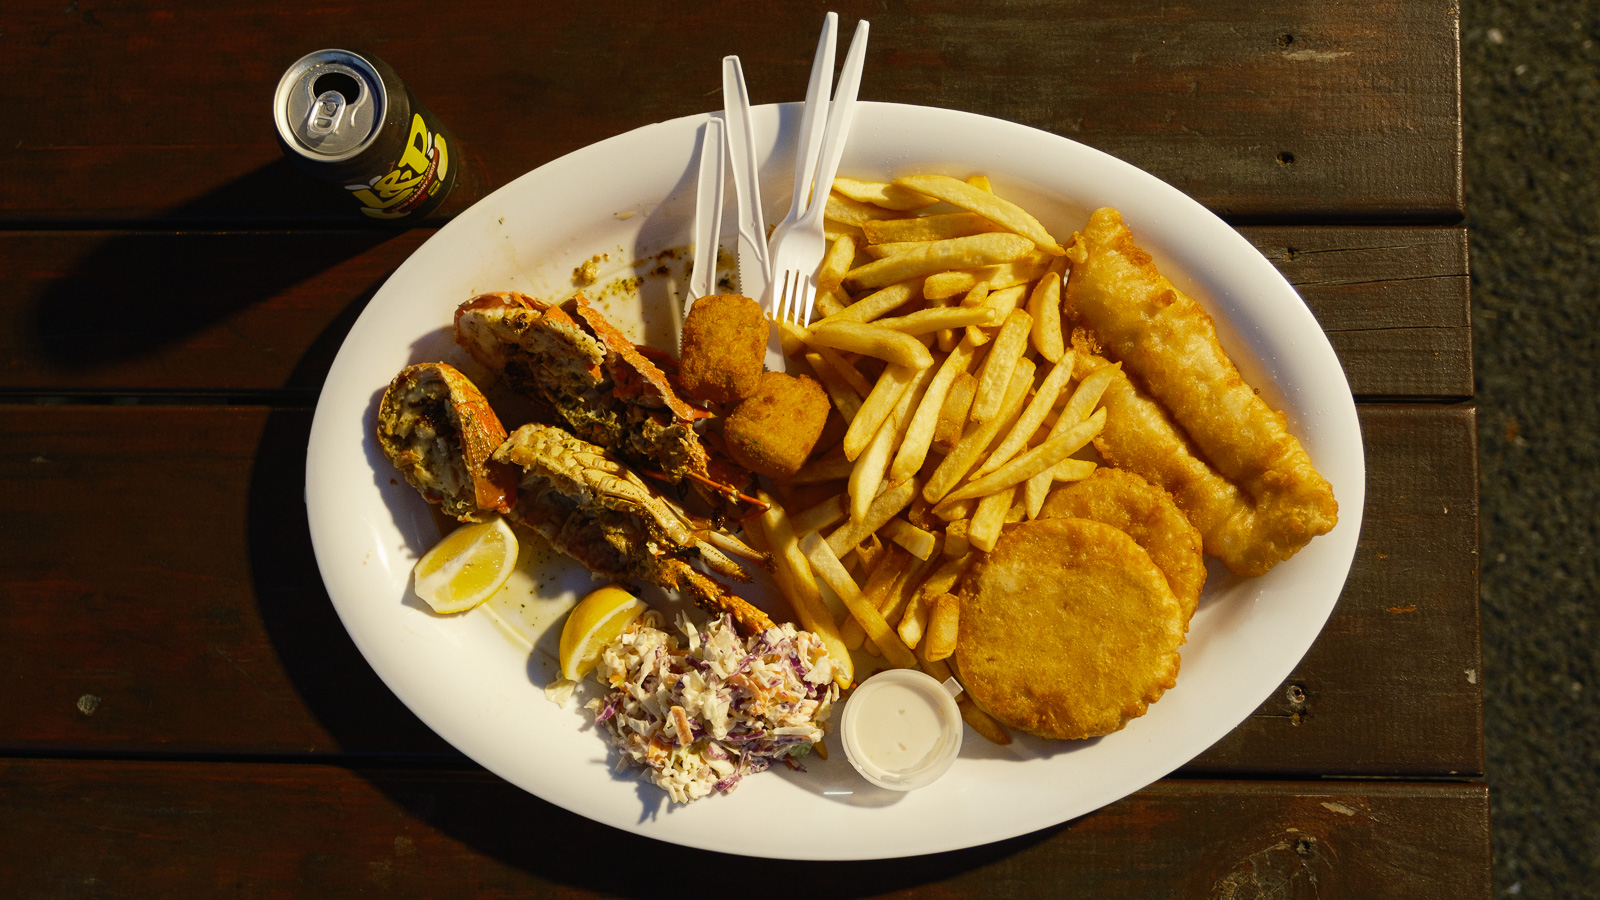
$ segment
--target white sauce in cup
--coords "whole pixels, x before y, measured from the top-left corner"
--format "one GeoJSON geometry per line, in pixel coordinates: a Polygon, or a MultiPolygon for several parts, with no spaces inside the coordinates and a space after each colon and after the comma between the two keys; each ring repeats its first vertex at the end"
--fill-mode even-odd
{"type": "Polygon", "coordinates": [[[879,672],[856,687],[846,703],[841,722],[842,742],[850,763],[865,778],[877,786],[905,792],[934,782],[950,768],[959,753],[963,735],[963,724],[953,695],[961,690],[952,679],[946,685],[917,670],[893,669],[879,672]]]}

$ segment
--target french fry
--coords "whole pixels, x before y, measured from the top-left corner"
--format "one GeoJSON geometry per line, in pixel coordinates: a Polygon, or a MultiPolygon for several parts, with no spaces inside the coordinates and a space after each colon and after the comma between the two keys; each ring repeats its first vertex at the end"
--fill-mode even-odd
{"type": "Polygon", "coordinates": [[[824,213],[825,219],[835,222],[859,228],[866,222],[886,218],[898,218],[905,214],[850,198],[836,191],[830,191],[824,213]]]}
{"type": "Polygon", "coordinates": [[[911,335],[872,325],[846,322],[833,324],[820,324],[812,326],[807,343],[855,352],[891,363],[916,369],[932,366],[932,357],[927,347],[919,340],[911,335]]]}
{"type": "Polygon", "coordinates": [[[934,241],[905,253],[871,262],[847,272],[843,284],[850,290],[876,288],[953,269],[969,269],[1013,261],[1034,249],[1034,242],[1022,235],[1006,232],[994,232],[934,241]]]}
{"type": "Polygon", "coordinates": [[[1094,461],[1074,459],[1069,458],[1058,463],[1049,471],[1053,481],[1078,481],[1089,477],[1098,467],[1094,461]]]}
{"type": "Polygon", "coordinates": [[[812,351],[804,354],[804,358],[809,365],[838,412],[847,424],[852,421],[864,400],[819,353],[812,351]]]}
{"type": "Polygon", "coordinates": [[[907,551],[914,557],[921,560],[930,560],[939,544],[938,538],[932,533],[917,527],[900,518],[894,518],[885,524],[881,533],[907,551]]]}
{"type": "Polygon", "coordinates": [[[987,176],[981,174],[977,174],[966,178],[965,183],[979,190],[989,193],[993,193],[993,189],[990,180],[987,176]]]}
{"type": "Polygon", "coordinates": [[[1014,310],[1005,320],[991,350],[979,371],[977,389],[969,415],[970,419],[977,422],[986,422],[998,416],[1004,401],[1008,385],[1023,355],[1031,326],[1031,319],[1025,312],[1014,310]]]}
{"type": "Polygon", "coordinates": [[[864,231],[858,226],[829,220],[825,218],[825,239],[829,241],[836,240],[841,237],[849,237],[860,245],[865,243],[864,231]]]}
{"type": "Polygon", "coordinates": [[[1067,427],[1086,419],[1122,366],[1120,362],[1099,368],[1084,377],[1064,407],[1056,427],[1065,427],[1060,424],[1065,421],[1067,427]]]}
{"type": "Polygon", "coordinates": [[[1031,294],[1026,308],[1033,320],[1032,342],[1041,357],[1053,363],[1059,362],[1065,352],[1065,346],[1061,323],[1061,281],[1059,275],[1053,271],[1047,273],[1038,283],[1031,294]]]}
{"type": "Polygon", "coordinates": [[[964,721],[987,740],[998,745],[1007,745],[1013,742],[1009,734],[1000,723],[979,708],[966,694],[957,701],[964,721]]]}
{"type": "Polygon", "coordinates": [[[958,213],[916,217],[912,218],[875,220],[863,222],[861,226],[869,244],[881,244],[908,241],[932,241],[1005,230],[1003,226],[975,213],[958,213]]]}
{"type": "Polygon", "coordinates": [[[948,558],[955,558],[963,556],[970,550],[970,543],[967,537],[968,533],[969,519],[960,519],[949,523],[946,530],[943,548],[943,555],[948,558]]]}
{"type": "Polygon", "coordinates": [[[784,482],[795,486],[847,479],[854,464],[844,456],[840,447],[823,456],[806,462],[796,473],[784,482]]]}
{"type": "Polygon", "coordinates": [[[1026,447],[1055,403],[1070,377],[1073,367],[1069,358],[1064,362],[1057,362],[1028,403],[1026,409],[994,452],[974,471],[974,475],[981,476],[997,469],[1026,447]]]}
{"type": "MultiPolygon", "coordinates": [[[[990,290],[990,284],[986,281],[979,281],[967,291],[960,302],[960,306],[964,308],[989,308],[987,301],[990,290]]],[[[976,347],[984,346],[991,340],[996,329],[992,330],[973,326],[969,326],[964,329],[964,337],[976,347]]],[[[990,321],[996,321],[992,311],[990,321]]]]}
{"type": "Polygon", "coordinates": [[[878,568],[888,548],[876,534],[870,534],[856,548],[855,553],[856,561],[864,573],[870,573],[878,568]]]}
{"type": "Polygon", "coordinates": [[[924,657],[929,660],[942,660],[953,654],[957,642],[959,625],[959,599],[952,594],[942,593],[933,598],[925,633],[924,657]]]}
{"type": "Polygon", "coordinates": [[[1088,419],[1020,455],[988,475],[971,482],[946,495],[946,500],[958,500],[985,497],[1005,488],[1014,486],[1037,475],[1054,469],[1055,465],[1083,447],[1102,430],[1105,422],[1105,410],[1099,410],[1088,419]]]}
{"type": "Polygon", "coordinates": [[[959,443],[968,418],[968,413],[976,391],[977,381],[975,375],[961,370],[954,378],[938,415],[931,447],[947,454],[959,443]]]}
{"type": "Polygon", "coordinates": [[[1012,262],[972,270],[935,273],[923,280],[922,289],[925,297],[931,300],[964,294],[980,281],[986,281],[996,290],[1036,281],[1048,271],[1052,257],[1038,251],[1034,251],[1012,262]]]}
{"type": "Polygon", "coordinates": [[[1015,204],[998,197],[990,192],[948,176],[938,175],[918,175],[896,179],[894,183],[984,216],[1032,240],[1042,250],[1054,256],[1064,255],[1065,250],[1049,233],[1037,219],[1015,204]]]}
{"type": "Polygon", "coordinates": [[[819,534],[812,532],[801,539],[801,548],[821,580],[833,588],[850,612],[892,665],[898,668],[916,668],[917,659],[892,630],[878,609],[868,602],[829,545],[819,534]]]}
{"type": "Polygon", "coordinates": [[[1015,484],[983,497],[978,503],[972,517],[968,532],[968,538],[974,548],[986,552],[993,550],[1011,507],[1016,489],[1015,484]]]}
{"type": "Polygon", "coordinates": [[[833,191],[851,199],[895,211],[910,211],[924,208],[936,204],[937,200],[898,185],[880,182],[869,182],[835,176],[832,185],[833,191]]]}
{"type": "Polygon", "coordinates": [[[888,469],[894,452],[928,383],[934,375],[932,367],[915,372],[911,383],[901,394],[891,414],[882,424],[865,449],[856,460],[848,482],[850,498],[850,514],[853,521],[863,521],[888,469]]]}
{"type": "Polygon", "coordinates": [[[911,476],[921,469],[933,440],[947,396],[958,376],[964,375],[973,355],[973,346],[963,341],[947,355],[929,384],[909,424],[889,472],[889,480],[897,482],[911,476]]]}
{"type": "MultiPolygon", "coordinates": [[[[990,291],[983,303],[995,313],[997,323],[1001,323],[1017,309],[1019,304],[1026,295],[1026,285],[1017,285],[990,291]]],[[[969,326],[966,331],[967,336],[973,338],[975,343],[982,344],[996,335],[1001,328],[997,326],[969,326]]],[[[1024,342],[1024,353],[1028,345],[1024,342]]]]}
{"type": "Polygon", "coordinates": [[[844,519],[847,513],[847,509],[843,495],[835,494],[801,512],[790,517],[790,525],[796,534],[804,534],[811,531],[819,531],[830,527],[844,519]]]}
{"type": "Polygon", "coordinates": [[[928,603],[921,593],[911,596],[899,622],[897,634],[907,647],[914,649],[918,646],[928,621],[928,603]]]}
{"type": "Polygon", "coordinates": [[[934,332],[939,330],[991,324],[1001,321],[994,309],[986,307],[964,307],[931,307],[902,316],[875,320],[873,324],[878,327],[888,328],[915,336],[934,332]]]}
{"type": "MultiPolygon", "coordinates": [[[[901,583],[915,570],[919,561],[903,550],[895,547],[896,551],[887,555],[886,559],[870,572],[862,590],[864,597],[888,617],[886,611],[896,605],[896,593],[900,588],[901,583]]],[[[841,638],[851,650],[863,646],[865,634],[859,623],[852,617],[847,617],[840,627],[841,638]]]]}
{"type": "Polygon", "coordinates": [[[914,278],[882,288],[845,307],[842,311],[828,316],[811,324],[813,328],[848,322],[865,323],[882,316],[922,296],[922,280],[914,278]]]}
{"type": "Polygon", "coordinates": [[[813,308],[813,314],[819,317],[823,317],[843,311],[847,304],[844,300],[840,300],[840,291],[829,290],[825,291],[818,291],[815,297],[813,308]]]}
{"type": "Polygon", "coordinates": [[[942,461],[923,489],[923,496],[931,502],[937,503],[963,479],[988,449],[995,437],[1020,413],[1028,392],[1032,385],[1034,366],[1029,359],[1018,360],[1010,381],[1006,387],[1000,414],[986,422],[969,422],[959,442],[942,461]]]}
{"type": "Polygon", "coordinates": [[[906,241],[900,242],[869,244],[864,248],[866,254],[874,259],[882,259],[924,248],[931,241],[906,241]]]}
{"type": "Polygon", "coordinates": [[[846,359],[836,350],[830,347],[818,347],[811,351],[817,353],[828,366],[840,377],[863,399],[870,394],[874,382],[866,378],[853,363],[846,359]]]}
{"type": "Polygon", "coordinates": [[[858,521],[849,519],[829,535],[827,540],[835,555],[841,557],[845,556],[870,534],[876,532],[885,523],[906,508],[916,494],[919,486],[915,479],[909,479],[904,482],[892,485],[873,500],[864,519],[858,521]]]}
{"type": "Polygon", "coordinates": [[[804,628],[815,633],[820,637],[836,665],[836,682],[847,687],[853,678],[853,667],[850,660],[849,649],[845,646],[834,618],[816,582],[811,566],[799,545],[783,507],[772,497],[762,490],[757,497],[769,505],[759,518],[774,562],[780,573],[778,583],[804,628]]]}
{"type": "Polygon", "coordinates": [[[863,403],[851,422],[843,442],[844,455],[848,459],[855,461],[876,434],[882,424],[891,415],[905,392],[917,378],[918,370],[896,365],[887,368],[863,403]]]}
{"type": "MultiPolygon", "coordinates": [[[[1120,363],[1102,367],[1086,374],[1064,406],[1051,428],[1046,440],[1057,438],[1066,431],[1086,419],[1119,369],[1120,363]]],[[[1024,504],[1031,518],[1036,518],[1058,470],[1067,475],[1077,474],[1076,478],[1064,477],[1059,480],[1081,480],[1093,472],[1092,462],[1086,471],[1080,463],[1085,461],[1063,460],[1050,472],[1039,473],[1029,479],[1024,490],[1024,504]]],[[[1072,361],[1076,372],[1090,363],[1074,355],[1063,359],[1072,361]]]]}
{"type": "Polygon", "coordinates": [[[949,522],[964,520],[970,518],[976,506],[976,501],[970,500],[946,501],[942,500],[932,508],[932,512],[936,517],[949,522]]]}
{"type": "Polygon", "coordinates": [[[946,558],[918,585],[917,591],[923,595],[932,596],[953,591],[973,560],[965,554],[958,557],[946,558]]]}
{"type": "MultiPolygon", "coordinates": [[[[1054,481],[1052,468],[1051,472],[1040,474],[1028,479],[1024,484],[1023,490],[1024,496],[1024,506],[1027,519],[1032,520],[1038,517],[1053,485],[1054,481]]],[[[948,548],[949,540],[948,535],[945,543],[948,548]]]]}

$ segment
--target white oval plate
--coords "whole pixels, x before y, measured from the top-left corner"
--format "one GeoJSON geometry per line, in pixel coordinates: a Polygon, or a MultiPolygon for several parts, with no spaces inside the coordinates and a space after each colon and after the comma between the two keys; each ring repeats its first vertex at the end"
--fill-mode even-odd
{"type": "MultiPolygon", "coordinates": [[[[1157,780],[1197,755],[1245,719],[1284,679],[1310,646],[1335,605],[1353,557],[1364,503],[1363,451],[1354,404],[1339,362],[1311,313],[1273,266],[1229,226],[1174,188],[1117,159],[1069,140],[1013,123],[950,110],[863,102],[840,174],[879,179],[914,173],[987,174],[999,194],[1016,200],[1064,240],[1100,205],[1116,206],[1165,274],[1214,314],[1224,344],[1248,380],[1280,409],[1334,488],[1341,509],[1338,527],[1260,579],[1237,579],[1215,564],[1183,652],[1178,686],[1121,732],[1088,742],[1050,742],[1023,737],[1002,748],[970,733],[956,766],[936,785],[904,795],[875,788],[856,776],[837,747],[828,762],[811,757],[806,774],[774,771],[745,780],[734,793],[674,808],[659,790],[612,769],[605,744],[576,707],[560,708],[542,696],[554,670],[546,647],[567,603],[590,582],[568,562],[533,553],[515,597],[462,616],[435,617],[409,591],[412,562],[441,534],[435,517],[383,459],[372,434],[377,400],[393,375],[410,362],[444,359],[476,372],[450,342],[448,327],[457,304],[481,291],[514,289],[557,298],[573,291],[573,269],[596,254],[610,275],[690,241],[700,115],[643,127],[545,164],[480,201],[434,236],[394,273],[359,317],[331,368],[316,410],[307,457],[307,508],[318,565],[344,626],[380,677],[423,721],[468,756],[528,792],[592,819],[664,841],[746,855],[801,859],[862,859],[933,853],[1000,840],[1081,816],[1157,780]],[[527,634],[539,647],[507,637],[511,632],[527,634]]],[[[680,258],[665,256],[638,295],[616,294],[602,306],[633,338],[675,350],[680,258]]],[[[775,223],[788,208],[797,104],[755,109],[767,220],[775,223]]]]}

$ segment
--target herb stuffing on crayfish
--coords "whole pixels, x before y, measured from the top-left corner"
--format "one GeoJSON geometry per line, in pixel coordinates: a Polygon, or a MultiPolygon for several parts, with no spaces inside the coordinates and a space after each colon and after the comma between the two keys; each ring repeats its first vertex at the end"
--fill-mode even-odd
{"type": "Polygon", "coordinates": [[[676,362],[669,356],[635,346],[580,294],[556,305],[516,292],[484,293],[460,305],[454,316],[455,341],[513,390],[552,407],[575,435],[613,453],[646,474],[677,484],[687,482],[718,509],[726,509],[741,502],[762,504],[741,492],[750,484],[750,474],[711,453],[694,426],[712,414],[685,401],[662,366],[675,370],[676,362]]]}

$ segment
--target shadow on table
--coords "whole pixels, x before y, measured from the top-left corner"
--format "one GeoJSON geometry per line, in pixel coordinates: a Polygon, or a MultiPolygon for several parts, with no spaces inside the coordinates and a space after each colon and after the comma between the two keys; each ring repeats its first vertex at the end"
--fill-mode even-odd
{"type": "MultiPolygon", "coordinates": [[[[47,360],[63,369],[77,369],[154,357],[229,318],[405,232],[364,219],[337,188],[314,181],[279,159],[162,214],[154,224],[141,223],[141,231],[114,230],[46,288],[32,314],[31,327],[47,360]],[[326,240],[311,242],[303,239],[307,228],[323,231],[326,240]],[[173,232],[183,233],[181,258],[174,253],[173,232]]],[[[483,191],[475,174],[453,192],[446,209],[412,225],[435,226],[483,191]]],[[[126,229],[123,223],[107,222],[107,228],[126,229]]]]}
{"type": "MultiPolygon", "coordinates": [[[[309,535],[304,501],[305,455],[311,419],[310,410],[274,410],[269,416],[252,474],[248,528],[254,587],[264,624],[285,671],[331,741],[327,761],[351,767],[411,815],[473,850],[546,882],[604,895],[653,896],[677,893],[672,886],[713,891],[712,885],[763,892],[785,884],[840,897],[869,896],[962,877],[1047,840],[1066,825],[979,847],[907,859],[852,862],[799,862],[748,858],[674,845],[611,828],[546,802],[481,769],[424,725],[376,676],[343,627],[319,577],[309,535]]],[[[370,287],[321,334],[289,379],[292,384],[321,384],[331,359],[381,282],[370,287]]],[[[730,821],[729,828],[789,828],[781,809],[762,821],[730,821]]],[[[792,845],[799,854],[815,836],[796,831],[792,845]]],[[[646,233],[640,240],[660,243],[662,235],[646,233]]],[[[671,217],[661,216],[662,227],[673,227],[671,217]]]]}

